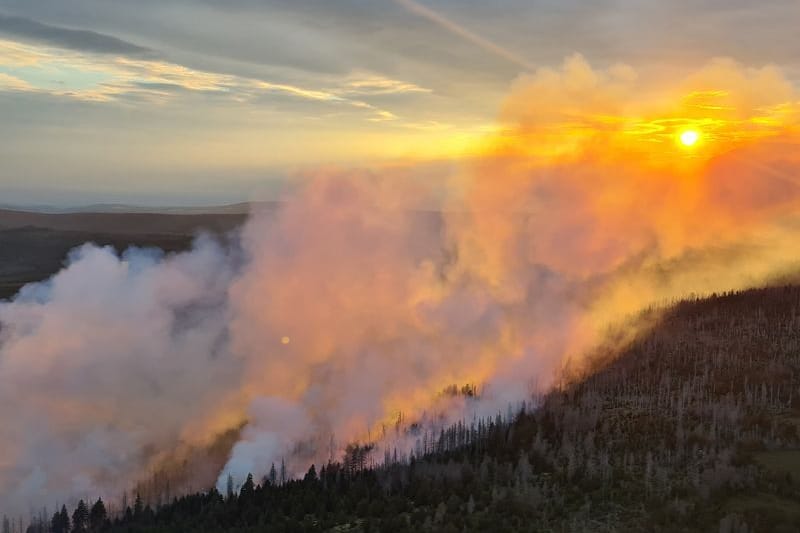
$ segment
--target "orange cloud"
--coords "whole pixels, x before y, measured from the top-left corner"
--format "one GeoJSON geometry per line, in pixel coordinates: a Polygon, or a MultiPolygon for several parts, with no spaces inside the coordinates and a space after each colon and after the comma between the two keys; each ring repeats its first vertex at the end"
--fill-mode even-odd
{"type": "Polygon", "coordinates": [[[707,159],[751,141],[797,131],[800,120],[797,91],[776,67],[745,68],[728,59],[718,59],[682,80],[642,80],[630,66],[616,65],[606,70],[594,70],[581,55],[574,55],[566,60],[561,69],[544,68],[518,79],[503,108],[501,120],[506,126],[504,135],[491,141],[493,149],[506,153],[557,160],[572,155],[579,158],[591,155],[598,158],[628,161],[638,165],[645,163],[661,165],[675,163],[677,135],[689,128],[701,132],[703,150],[690,156],[707,159]]]}

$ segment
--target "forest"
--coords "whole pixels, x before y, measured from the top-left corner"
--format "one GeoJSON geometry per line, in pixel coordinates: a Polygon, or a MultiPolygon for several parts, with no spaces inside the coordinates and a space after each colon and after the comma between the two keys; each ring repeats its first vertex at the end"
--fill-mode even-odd
{"type": "MultiPolygon", "coordinates": [[[[224,494],[213,488],[184,495],[166,495],[161,492],[131,494],[118,513],[111,513],[102,499],[77,502],[59,509],[35,511],[30,517],[4,518],[2,533],[135,532],[238,532],[565,531],[718,531],[722,533],[797,531],[800,526],[800,382],[800,286],[789,285],[688,299],[659,312],[656,320],[619,351],[597,349],[590,369],[517,409],[485,419],[463,421],[424,438],[410,457],[387,454],[378,461],[369,461],[371,443],[352,444],[338,461],[310,466],[303,479],[288,479],[283,465],[272,465],[265,479],[250,478],[239,488],[230,481],[224,494]]],[[[468,386],[453,393],[476,394],[468,386]]]]}

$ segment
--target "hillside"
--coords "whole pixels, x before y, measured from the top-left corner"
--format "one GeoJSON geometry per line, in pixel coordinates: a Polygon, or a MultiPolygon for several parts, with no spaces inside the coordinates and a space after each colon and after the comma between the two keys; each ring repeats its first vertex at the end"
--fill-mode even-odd
{"type": "Polygon", "coordinates": [[[239,226],[245,221],[246,215],[239,213],[174,214],[168,213],[64,213],[58,214],[7,210],[0,209],[0,299],[11,297],[26,283],[45,279],[60,270],[70,250],[87,242],[113,246],[119,251],[131,246],[159,248],[167,252],[187,249],[196,234],[203,231],[219,234],[223,234],[239,226]]]}
{"type": "Polygon", "coordinates": [[[110,234],[133,235],[153,234],[160,235],[184,235],[193,233],[200,228],[210,231],[222,232],[231,230],[241,224],[246,217],[243,213],[226,214],[222,213],[183,214],[140,212],[87,212],[65,213],[44,213],[40,212],[7,210],[0,209],[0,229],[10,229],[32,227],[57,231],[92,233],[100,232],[110,234]]]}
{"type": "Polygon", "coordinates": [[[342,462],[311,468],[304,479],[282,483],[278,474],[244,485],[238,494],[221,495],[214,490],[176,499],[171,504],[159,506],[163,493],[135,500],[121,517],[95,528],[110,531],[575,531],[796,531],[800,522],[800,390],[800,287],[789,286],[754,290],[682,302],[667,311],[655,326],[614,357],[598,355],[596,368],[584,378],[544,397],[536,410],[454,426],[425,441],[421,455],[402,464],[389,457],[380,467],[365,468],[364,448],[352,447],[342,462]]]}

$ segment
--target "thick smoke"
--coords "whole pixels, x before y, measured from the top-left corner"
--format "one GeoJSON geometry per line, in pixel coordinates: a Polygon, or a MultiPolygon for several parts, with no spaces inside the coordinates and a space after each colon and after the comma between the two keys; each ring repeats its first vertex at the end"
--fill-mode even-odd
{"type": "Polygon", "coordinates": [[[87,245],[72,253],[70,265],[47,282],[26,286],[13,302],[0,305],[0,343],[0,407],[3,423],[0,428],[0,502],[14,510],[33,502],[62,503],[75,496],[119,495],[120,486],[145,473],[146,466],[187,436],[195,421],[204,419],[217,403],[217,397],[237,386],[239,376],[225,352],[227,312],[225,295],[233,273],[227,253],[211,241],[201,239],[193,252],[165,258],[149,251],[130,250],[120,258],[110,249],[87,245]]]}
{"type": "Polygon", "coordinates": [[[417,183],[366,173],[320,173],[299,187],[278,214],[256,213],[231,243],[201,237],[190,252],[166,256],[134,249],[120,256],[89,244],[73,253],[68,267],[48,281],[28,286],[11,302],[0,304],[0,502],[11,509],[25,509],[31,501],[54,503],[101,495],[112,498],[162,466],[175,449],[207,446],[219,433],[244,426],[218,478],[222,486],[229,474],[240,482],[249,471],[259,476],[284,458],[292,474],[334,456],[350,441],[403,439],[391,429],[402,412],[408,421],[442,412],[455,417],[494,410],[550,384],[567,361],[580,366],[580,357],[600,340],[607,326],[626,320],[643,307],[685,295],[746,287],[792,271],[797,261],[791,244],[800,234],[798,219],[798,95],[776,68],[748,69],[722,59],[680,81],[640,80],[631,67],[617,66],[599,72],[575,55],[559,69],[545,69],[518,80],[502,112],[502,129],[451,186],[450,202],[441,214],[414,211],[415,205],[428,205],[432,193],[417,183]],[[482,384],[480,403],[437,394],[447,385],[482,384]],[[698,129],[703,139],[696,149],[680,148],[674,140],[683,127],[698,129]]]}

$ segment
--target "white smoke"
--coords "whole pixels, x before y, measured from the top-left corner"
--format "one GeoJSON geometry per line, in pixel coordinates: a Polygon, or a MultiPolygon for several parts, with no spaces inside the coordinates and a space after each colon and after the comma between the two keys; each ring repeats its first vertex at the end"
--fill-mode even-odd
{"type": "Polygon", "coordinates": [[[226,354],[226,292],[233,273],[230,255],[210,239],[199,239],[191,253],[165,257],[153,251],[130,249],[120,258],[110,249],[87,245],[72,253],[69,266],[48,281],[27,286],[12,302],[0,304],[0,418],[0,502],[15,510],[35,502],[55,503],[72,497],[117,494],[123,485],[138,477],[159,452],[167,451],[185,437],[186,421],[200,418],[215,405],[215,396],[236,386],[239,370],[226,354]]]}

